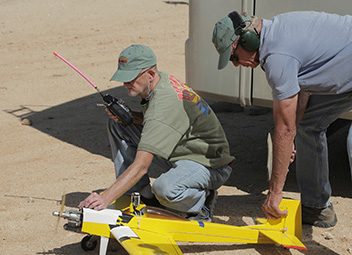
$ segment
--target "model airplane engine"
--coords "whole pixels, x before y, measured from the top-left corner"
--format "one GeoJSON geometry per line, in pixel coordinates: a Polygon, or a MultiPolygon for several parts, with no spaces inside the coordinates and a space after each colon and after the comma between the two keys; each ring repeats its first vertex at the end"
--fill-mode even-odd
{"type": "Polygon", "coordinates": [[[81,228],[82,224],[83,214],[82,210],[74,209],[69,209],[71,210],[66,210],[63,212],[59,212],[55,211],[51,214],[54,216],[63,218],[69,220],[67,221],[69,222],[64,225],[64,229],[67,230],[75,232],[81,232],[81,228]]]}

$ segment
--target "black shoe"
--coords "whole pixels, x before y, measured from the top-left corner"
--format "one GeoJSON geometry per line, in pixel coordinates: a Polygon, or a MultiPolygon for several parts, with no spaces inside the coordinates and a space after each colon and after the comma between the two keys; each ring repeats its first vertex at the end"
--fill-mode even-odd
{"type": "Polygon", "coordinates": [[[316,208],[309,207],[302,205],[302,223],[305,224],[311,225],[322,228],[327,228],[335,226],[337,222],[337,218],[332,205],[331,203],[328,207],[320,209],[316,208]]]}

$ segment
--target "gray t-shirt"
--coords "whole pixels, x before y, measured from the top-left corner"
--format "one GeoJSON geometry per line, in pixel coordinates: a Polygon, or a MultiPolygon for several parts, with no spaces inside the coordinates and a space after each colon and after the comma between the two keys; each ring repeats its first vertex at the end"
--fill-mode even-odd
{"type": "Polygon", "coordinates": [[[154,90],[154,94],[146,106],[144,117],[144,124],[138,149],[150,152],[173,162],[182,159],[192,160],[212,168],[220,168],[230,163],[235,158],[230,155],[229,145],[222,127],[219,121],[207,103],[189,87],[172,76],[165,73],[159,73],[161,78],[154,90]]]}
{"type": "Polygon", "coordinates": [[[352,16],[342,16],[320,12],[292,12],[288,13],[284,13],[274,17],[270,20],[263,19],[263,25],[261,33],[261,45],[259,50],[260,60],[260,64],[266,74],[268,82],[272,89],[273,98],[280,100],[288,98],[298,93],[301,89],[309,92],[313,94],[339,94],[352,91],[352,16]]]}

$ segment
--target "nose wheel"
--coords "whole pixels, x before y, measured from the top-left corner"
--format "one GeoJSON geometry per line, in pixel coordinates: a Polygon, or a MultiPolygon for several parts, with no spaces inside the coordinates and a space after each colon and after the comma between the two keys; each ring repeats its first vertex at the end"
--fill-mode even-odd
{"type": "Polygon", "coordinates": [[[95,249],[97,245],[98,241],[96,236],[92,235],[87,235],[82,239],[80,243],[81,247],[84,251],[91,251],[95,249]]]}

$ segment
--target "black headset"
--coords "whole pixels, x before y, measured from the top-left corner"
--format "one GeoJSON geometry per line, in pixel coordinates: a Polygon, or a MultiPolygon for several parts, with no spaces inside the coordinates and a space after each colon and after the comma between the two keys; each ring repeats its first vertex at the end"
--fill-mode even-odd
{"type": "Polygon", "coordinates": [[[240,36],[239,41],[239,45],[240,43],[241,47],[248,51],[253,52],[258,50],[260,45],[260,37],[258,32],[254,29],[255,31],[244,29],[246,27],[246,23],[245,22],[239,14],[235,11],[232,12],[228,14],[228,16],[231,20],[233,24],[235,32],[235,34],[240,36]]]}

